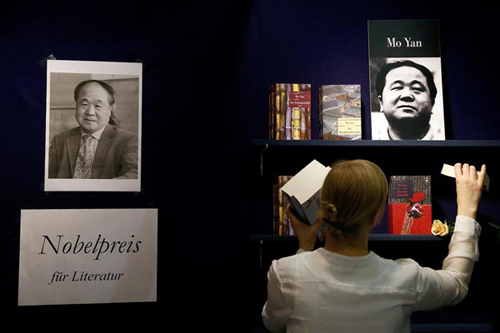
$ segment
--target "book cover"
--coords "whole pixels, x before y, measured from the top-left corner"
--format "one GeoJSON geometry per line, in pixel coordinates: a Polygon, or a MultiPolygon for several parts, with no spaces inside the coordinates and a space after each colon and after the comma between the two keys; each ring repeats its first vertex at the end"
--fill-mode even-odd
{"type": "Polygon", "coordinates": [[[361,140],[362,135],[361,116],[361,89],[360,85],[322,85],[319,91],[319,109],[320,131],[320,138],[324,140],[361,140]]]}
{"type": "Polygon", "coordinates": [[[283,83],[278,83],[270,86],[269,99],[269,116],[270,128],[269,133],[270,139],[279,140],[311,140],[311,84],[283,83]]]}
{"type": "Polygon", "coordinates": [[[432,218],[431,178],[431,176],[425,175],[420,176],[391,176],[389,188],[388,213],[388,226],[389,234],[431,234],[432,218]]]}
{"type": "Polygon", "coordinates": [[[319,209],[319,195],[325,178],[331,168],[330,167],[326,167],[316,160],[314,160],[305,167],[290,179],[281,189],[287,202],[291,204],[298,217],[305,223],[314,224],[316,221],[316,215],[319,209]]]}
{"type": "Polygon", "coordinates": [[[442,81],[439,20],[369,20],[368,25],[370,76],[371,126],[373,140],[445,140],[445,130],[442,81]]]}

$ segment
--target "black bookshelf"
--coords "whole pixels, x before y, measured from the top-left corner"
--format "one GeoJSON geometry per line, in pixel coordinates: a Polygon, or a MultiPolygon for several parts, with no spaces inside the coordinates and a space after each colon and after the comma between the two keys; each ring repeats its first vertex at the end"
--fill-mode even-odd
{"type": "Polygon", "coordinates": [[[252,141],[251,152],[252,174],[264,177],[275,174],[294,174],[314,158],[327,166],[338,159],[367,159],[377,163],[387,174],[439,174],[444,163],[452,165],[457,162],[469,163],[479,166],[485,162],[488,166],[488,172],[491,177],[499,164],[497,156],[500,152],[500,141],[491,141],[479,140],[475,141],[463,140],[431,141],[374,141],[370,140],[344,141],[305,140],[301,141],[273,140],[257,139],[252,141]]]}
{"type": "MultiPolygon", "coordinates": [[[[383,234],[371,234],[369,237],[369,242],[390,241],[442,241],[447,238],[431,235],[405,235],[383,234]]],[[[296,242],[297,240],[296,236],[290,236],[268,235],[250,235],[249,239],[252,242],[296,242]]]]}
{"type": "MultiPolygon", "coordinates": [[[[394,141],[376,141],[368,140],[346,141],[304,140],[277,140],[258,139],[252,140],[249,146],[248,189],[251,197],[259,205],[261,222],[250,229],[251,238],[266,241],[277,241],[282,240],[272,235],[272,230],[264,224],[272,224],[272,186],[278,175],[294,175],[315,158],[324,165],[330,165],[340,159],[368,159],[379,165],[388,177],[395,175],[432,175],[433,215],[440,219],[445,215],[450,219],[454,218],[455,200],[455,187],[453,179],[441,174],[443,164],[453,165],[458,162],[471,164],[479,167],[483,164],[487,165],[491,184],[489,192],[483,195],[482,205],[485,213],[485,221],[497,221],[500,217],[496,209],[500,193],[496,182],[500,161],[497,157],[500,153],[500,140],[394,141]]],[[[377,242],[414,240],[431,241],[441,238],[430,235],[399,235],[373,234],[369,240],[377,242]]]]}

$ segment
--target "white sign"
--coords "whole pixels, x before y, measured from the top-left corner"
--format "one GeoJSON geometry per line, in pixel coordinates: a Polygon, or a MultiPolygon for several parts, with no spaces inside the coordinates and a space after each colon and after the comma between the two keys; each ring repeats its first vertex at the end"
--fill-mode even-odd
{"type": "Polygon", "coordinates": [[[157,270],[157,209],[97,209],[93,210],[21,210],[19,289],[18,305],[81,304],[90,303],[137,302],[156,302],[157,270]]]}

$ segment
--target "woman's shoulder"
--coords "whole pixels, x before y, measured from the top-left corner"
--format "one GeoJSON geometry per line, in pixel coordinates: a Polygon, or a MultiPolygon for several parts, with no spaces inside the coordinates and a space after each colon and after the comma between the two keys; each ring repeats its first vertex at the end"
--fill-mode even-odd
{"type": "Polygon", "coordinates": [[[420,273],[421,266],[414,260],[409,258],[405,258],[393,260],[380,257],[380,262],[384,269],[383,272],[384,277],[387,281],[391,281],[393,285],[407,290],[416,288],[418,284],[418,280],[420,273]]]}
{"type": "Polygon", "coordinates": [[[316,259],[317,255],[315,251],[298,251],[296,254],[280,258],[272,261],[271,269],[278,273],[281,278],[285,280],[289,279],[293,280],[297,277],[301,270],[310,264],[316,259]]]}

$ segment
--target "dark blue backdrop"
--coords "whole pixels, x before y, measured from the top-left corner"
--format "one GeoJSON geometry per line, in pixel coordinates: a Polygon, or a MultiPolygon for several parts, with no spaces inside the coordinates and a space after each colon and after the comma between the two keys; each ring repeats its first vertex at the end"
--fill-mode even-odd
{"type": "MultiPolygon", "coordinates": [[[[361,83],[365,134],[369,134],[369,107],[367,19],[440,19],[441,25],[442,61],[446,125],[448,139],[500,140],[499,113],[496,109],[497,82],[500,72],[495,52],[499,7],[479,1],[465,6],[429,1],[418,2],[352,0],[344,2],[312,0],[306,1],[257,1],[186,1],[181,4],[123,1],[116,4],[100,2],[37,2],[32,4],[11,2],[0,10],[0,94],[2,118],[0,124],[2,189],[0,193],[2,230],[0,234],[2,261],[0,279],[2,312],[10,318],[34,318],[23,324],[37,327],[41,321],[56,320],[63,323],[92,324],[84,318],[103,319],[103,325],[125,327],[135,322],[154,322],[169,327],[217,327],[221,330],[244,331],[252,281],[248,276],[245,252],[248,237],[257,225],[266,224],[253,209],[254,202],[248,195],[247,172],[248,144],[252,139],[267,138],[268,122],[268,85],[278,82],[304,82],[313,84],[313,110],[317,110],[317,88],[324,83],[361,83]],[[154,304],[133,304],[16,308],[19,241],[19,210],[31,208],[125,208],[130,207],[159,207],[159,251],[158,302],[154,304]],[[141,193],[43,193],[45,126],[46,70],[42,60],[51,54],[61,60],[144,62],[143,108],[143,168],[141,193]]],[[[315,127],[312,138],[319,138],[315,127]]]]}

